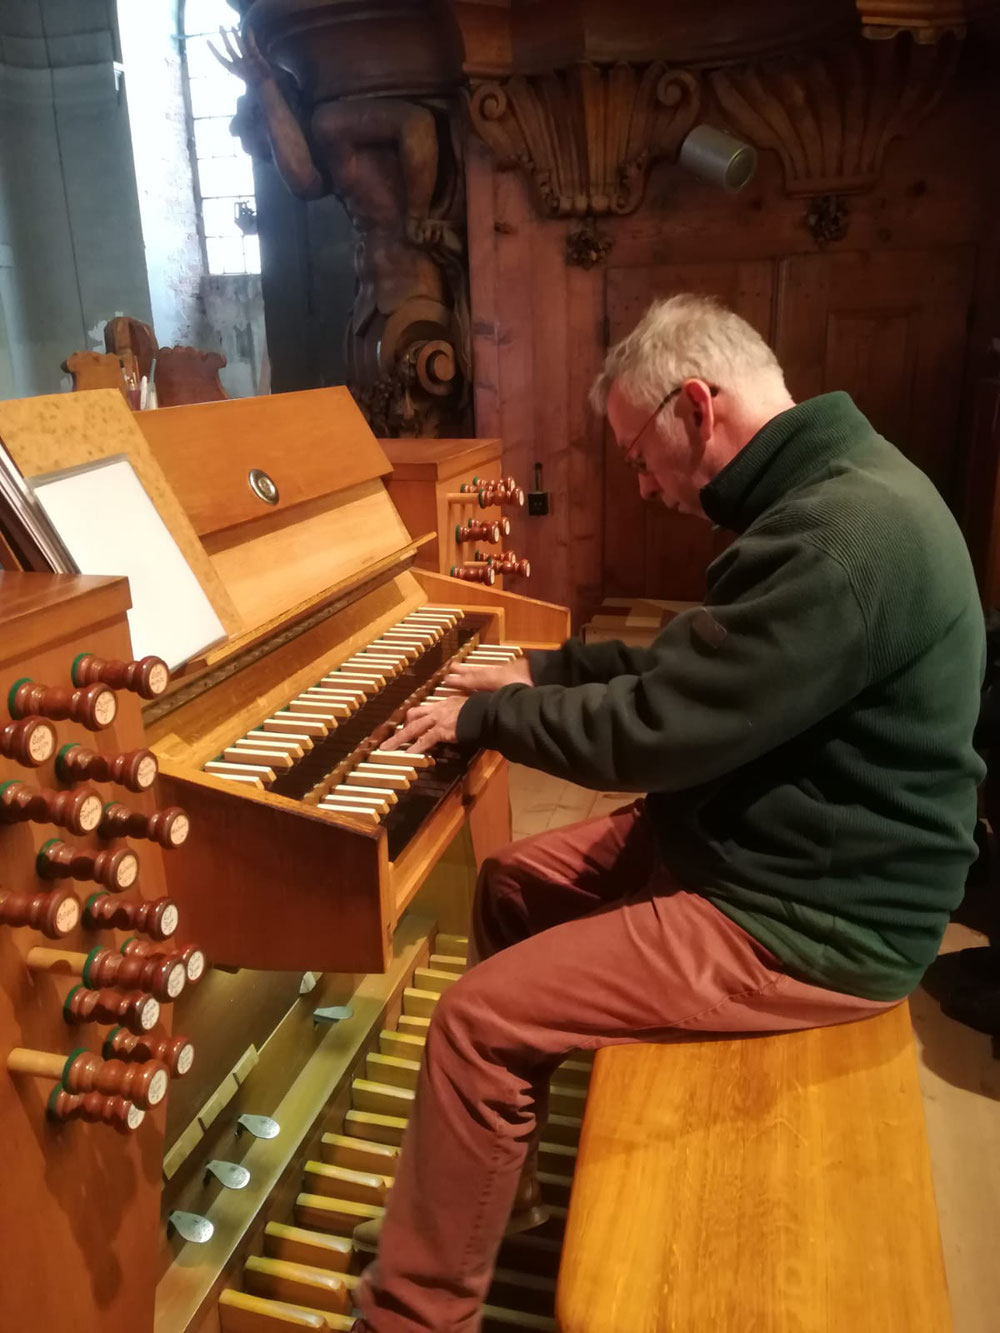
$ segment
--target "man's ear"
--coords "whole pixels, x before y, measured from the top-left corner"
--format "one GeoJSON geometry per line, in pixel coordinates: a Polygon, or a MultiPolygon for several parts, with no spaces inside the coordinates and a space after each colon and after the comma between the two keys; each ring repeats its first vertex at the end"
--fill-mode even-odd
{"type": "Polygon", "coordinates": [[[685,382],[681,396],[684,412],[693,430],[703,444],[708,441],[714,431],[714,400],[709,386],[704,380],[692,379],[685,382]]]}

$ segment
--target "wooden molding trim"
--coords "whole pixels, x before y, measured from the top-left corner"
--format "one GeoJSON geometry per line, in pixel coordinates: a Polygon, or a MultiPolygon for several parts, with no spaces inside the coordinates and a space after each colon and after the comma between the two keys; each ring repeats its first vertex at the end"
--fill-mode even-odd
{"type": "Polygon", "coordinates": [[[605,68],[583,61],[561,71],[482,82],[472,88],[468,105],[475,132],[495,151],[501,169],[522,169],[530,181],[539,211],[550,218],[633,213],[641,204],[650,166],[663,158],[675,158],[682,141],[695,122],[700,102],[700,84],[696,77],[658,62],[643,66],[620,63],[605,68]]]}
{"type": "Polygon", "coordinates": [[[948,32],[964,37],[967,22],[977,14],[996,8],[996,0],[856,0],[857,8],[863,27],[864,35],[871,39],[891,38],[902,32],[910,32],[918,43],[932,43],[948,32]]]}
{"type": "Polygon", "coordinates": [[[933,44],[921,43],[907,35],[874,43],[859,39],[795,62],[781,61],[717,70],[708,76],[711,87],[732,128],[759,148],[773,149],[781,158],[787,194],[812,196],[858,192],[871,188],[879,178],[885,153],[891,140],[911,133],[934,106],[950,83],[956,67],[962,41],[950,33],[933,44]]]}

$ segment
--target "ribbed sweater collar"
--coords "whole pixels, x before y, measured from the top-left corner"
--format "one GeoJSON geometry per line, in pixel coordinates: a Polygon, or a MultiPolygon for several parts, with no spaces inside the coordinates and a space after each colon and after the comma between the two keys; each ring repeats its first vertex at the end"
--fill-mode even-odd
{"type": "Polygon", "coordinates": [[[772,504],[825,469],[835,459],[848,453],[858,445],[859,436],[870,437],[873,428],[846,392],[837,391],[814,397],[772,418],[702,490],[700,496],[705,513],[716,524],[741,533],[772,504]]]}

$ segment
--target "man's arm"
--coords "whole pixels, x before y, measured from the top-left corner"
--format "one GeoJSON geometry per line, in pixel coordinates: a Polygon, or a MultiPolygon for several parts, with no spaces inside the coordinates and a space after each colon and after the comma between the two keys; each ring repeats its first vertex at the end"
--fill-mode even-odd
{"type": "Polygon", "coordinates": [[[527,655],[533,683],[537,685],[557,684],[567,686],[609,681],[620,675],[639,675],[650,669],[656,660],[653,648],[631,647],[617,640],[586,645],[581,639],[571,638],[556,650],[530,650],[527,655]]]}
{"type": "Polygon", "coordinates": [[[507,687],[493,694],[475,694],[464,704],[457,722],[458,741],[497,749],[508,758],[593,788],[670,791],[696,786],[746,763],[807,730],[860,691],[868,679],[868,643],[865,620],[844,570],[829,556],[799,539],[745,539],[747,550],[713,590],[713,607],[672,621],[658,638],[653,661],[644,672],[620,675],[606,683],[507,687]]]}

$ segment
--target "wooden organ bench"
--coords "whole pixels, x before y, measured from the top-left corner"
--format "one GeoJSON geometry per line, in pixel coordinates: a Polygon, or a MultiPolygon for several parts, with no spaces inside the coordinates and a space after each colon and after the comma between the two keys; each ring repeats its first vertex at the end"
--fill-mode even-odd
{"type": "Polygon", "coordinates": [[[567,1225],[556,1303],[561,1333],[848,1333],[947,1333],[952,1328],[908,1007],[903,1004],[875,1018],[835,1027],[772,1036],[619,1047],[600,1052],[595,1059],[567,1225]]]}

